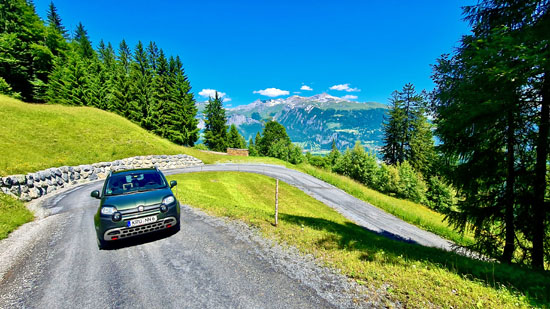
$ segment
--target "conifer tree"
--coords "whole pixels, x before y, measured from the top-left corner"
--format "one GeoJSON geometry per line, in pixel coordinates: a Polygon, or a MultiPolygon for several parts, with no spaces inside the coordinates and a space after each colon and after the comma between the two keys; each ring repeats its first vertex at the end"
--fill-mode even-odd
{"type": "Polygon", "coordinates": [[[238,132],[237,128],[233,123],[230,127],[227,137],[227,147],[232,148],[244,149],[246,147],[246,143],[244,137],[238,132]]]}
{"type": "Polygon", "coordinates": [[[131,105],[135,106],[138,110],[133,120],[139,123],[144,128],[149,130],[153,129],[153,125],[151,115],[151,110],[154,109],[154,100],[153,102],[154,92],[152,86],[152,74],[149,66],[147,54],[143,47],[143,44],[139,41],[135,49],[134,56],[134,60],[131,64],[130,77],[132,84],[131,90],[132,94],[132,101],[131,105]]]}
{"type": "Polygon", "coordinates": [[[389,116],[383,124],[384,134],[384,145],[382,149],[383,158],[389,164],[394,164],[400,163],[406,160],[418,171],[422,173],[430,173],[430,165],[435,156],[435,150],[430,125],[427,120],[425,108],[427,104],[426,96],[425,92],[417,93],[412,84],[406,84],[401,91],[395,91],[392,95],[391,101],[392,105],[389,116]]]}
{"type": "Polygon", "coordinates": [[[47,16],[48,25],[49,27],[53,27],[55,29],[62,35],[64,39],[68,40],[69,38],[68,33],[64,26],[63,27],[61,18],[57,12],[57,8],[55,6],[53,2],[50,2],[48,9],[47,16]]]}
{"type": "Polygon", "coordinates": [[[119,45],[118,53],[115,64],[113,95],[113,99],[108,109],[131,120],[136,121],[140,116],[138,108],[134,101],[132,101],[132,84],[130,78],[130,70],[132,55],[130,49],[123,39],[119,45]]]}
{"type": "Polygon", "coordinates": [[[258,154],[255,144],[254,146],[254,141],[251,136],[248,142],[248,148],[250,157],[251,156],[258,156],[258,154]]]}
{"type": "Polygon", "coordinates": [[[227,147],[227,129],[225,111],[222,104],[222,100],[216,91],[214,98],[210,97],[204,111],[205,119],[205,127],[204,131],[205,145],[211,150],[225,152],[227,147]]]}
{"type": "Polygon", "coordinates": [[[0,61],[0,74],[13,91],[21,94],[23,100],[30,101],[41,101],[47,81],[47,76],[53,65],[53,55],[50,50],[45,44],[44,40],[46,27],[35,12],[33,4],[23,0],[14,0],[12,1],[3,1],[0,7],[0,40],[1,44],[0,61]]]}
{"type": "Polygon", "coordinates": [[[92,44],[88,36],[87,32],[80,21],[75,31],[74,37],[73,41],[77,43],[79,55],[85,59],[92,59],[96,55],[93,49],[92,44]]]}
{"type": "Polygon", "coordinates": [[[195,104],[195,100],[191,91],[191,87],[187,77],[185,74],[182,63],[179,57],[173,58],[171,55],[169,62],[169,68],[171,81],[172,85],[171,90],[171,99],[175,105],[175,111],[173,115],[175,126],[173,130],[177,130],[179,133],[177,134],[178,138],[173,141],[179,144],[189,146],[193,146],[198,139],[199,135],[198,121],[196,117],[198,110],[195,104]]]}

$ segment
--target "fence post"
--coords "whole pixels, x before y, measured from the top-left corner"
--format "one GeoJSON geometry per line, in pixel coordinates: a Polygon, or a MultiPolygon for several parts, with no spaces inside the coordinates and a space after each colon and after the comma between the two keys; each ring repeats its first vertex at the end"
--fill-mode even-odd
{"type": "Polygon", "coordinates": [[[276,179],[276,185],[275,202],[275,225],[277,228],[278,224],[278,204],[279,186],[279,181],[280,180],[276,179]]]}

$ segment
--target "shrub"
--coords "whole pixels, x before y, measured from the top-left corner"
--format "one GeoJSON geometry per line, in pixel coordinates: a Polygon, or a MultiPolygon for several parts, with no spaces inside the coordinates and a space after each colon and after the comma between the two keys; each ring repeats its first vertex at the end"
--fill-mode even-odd
{"type": "Polygon", "coordinates": [[[343,155],[338,158],[334,167],[334,171],[358,181],[372,188],[377,188],[377,183],[378,165],[376,161],[376,157],[372,154],[366,152],[359,142],[357,142],[353,149],[346,149],[343,155]]]}
{"type": "Polygon", "coordinates": [[[415,202],[425,204],[426,202],[425,191],[426,193],[426,185],[420,174],[414,170],[414,168],[407,162],[409,161],[405,161],[397,165],[400,181],[399,182],[398,195],[403,198],[408,199],[415,202]]]}
{"type": "Polygon", "coordinates": [[[311,153],[307,152],[305,156],[305,158],[310,165],[321,168],[325,168],[326,169],[330,167],[330,162],[328,158],[326,157],[315,155],[311,155],[311,153]]]}
{"type": "Polygon", "coordinates": [[[206,145],[202,144],[196,144],[192,147],[195,149],[200,150],[208,150],[208,147],[206,145]]]}
{"type": "Polygon", "coordinates": [[[392,165],[387,165],[382,163],[378,171],[377,182],[377,189],[382,192],[385,193],[398,194],[399,190],[400,182],[400,178],[398,169],[392,165]]]}
{"type": "Polygon", "coordinates": [[[427,206],[433,209],[444,213],[448,210],[454,205],[455,201],[455,193],[452,187],[436,176],[432,176],[428,181],[428,189],[426,192],[427,206]]]}

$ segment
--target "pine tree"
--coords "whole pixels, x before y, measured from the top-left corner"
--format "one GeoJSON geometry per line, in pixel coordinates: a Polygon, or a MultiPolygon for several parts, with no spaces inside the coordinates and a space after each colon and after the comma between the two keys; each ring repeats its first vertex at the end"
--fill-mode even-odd
{"type": "MultiPolygon", "coordinates": [[[[475,230],[479,251],[501,257],[502,261],[510,263],[515,255],[517,240],[529,238],[533,233],[531,219],[543,225],[541,237],[545,238],[544,217],[538,221],[537,215],[531,212],[533,193],[528,188],[537,186],[531,168],[535,163],[533,149],[537,148],[536,138],[541,132],[536,129],[543,125],[543,115],[538,114],[532,107],[532,103],[544,101],[537,88],[544,84],[537,55],[541,49],[535,48],[540,42],[530,41],[529,26],[506,19],[522,10],[520,5],[502,15],[501,5],[486,1],[478,6],[466,8],[467,14],[474,14],[473,19],[477,20],[479,12],[489,9],[490,21],[483,18],[481,24],[474,24],[473,34],[463,37],[461,47],[453,57],[443,56],[435,67],[434,80],[437,86],[434,93],[437,133],[443,143],[440,147],[446,156],[460,158],[450,175],[452,180],[464,196],[458,205],[460,210],[449,214],[450,221],[461,230],[469,226],[475,230]]],[[[541,267],[542,255],[533,254],[533,266],[541,267]]],[[[543,177],[542,186],[546,192],[546,182],[543,177]]],[[[548,139],[547,131],[542,134],[548,139]]],[[[510,4],[503,1],[504,7],[510,4]]],[[[547,152],[544,159],[546,166],[547,152]]],[[[533,238],[533,248],[536,242],[533,238]]]]}
{"type": "Polygon", "coordinates": [[[45,43],[46,32],[46,28],[36,13],[33,4],[23,0],[15,0],[11,1],[3,1],[0,7],[0,74],[15,93],[20,93],[23,99],[27,101],[41,101],[47,81],[47,75],[51,71],[54,61],[52,52],[45,43]]]}
{"type": "MultiPolygon", "coordinates": [[[[154,74],[152,80],[154,90],[153,97],[154,106],[151,107],[149,112],[150,124],[151,130],[160,136],[173,141],[181,140],[180,131],[176,129],[177,125],[176,121],[177,113],[177,108],[171,97],[171,89],[168,62],[161,48],[157,59],[150,61],[150,66],[153,62],[156,70],[151,69],[154,74]]],[[[155,54],[149,54],[150,60],[155,54]]]]}
{"type": "Polygon", "coordinates": [[[131,90],[132,96],[131,106],[135,106],[137,108],[137,112],[132,120],[136,121],[144,128],[149,130],[153,129],[151,110],[155,108],[155,104],[153,100],[154,94],[152,86],[152,74],[149,66],[147,54],[143,47],[141,41],[139,41],[135,49],[133,62],[131,62],[130,77],[132,84],[131,90]]]}
{"type": "Polygon", "coordinates": [[[68,40],[69,38],[68,33],[64,26],[62,25],[62,21],[60,16],[58,15],[57,10],[53,2],[50,2],[48,9],[47,15],[48,27],[52,27],[58,31],[58,33],[62,35],[64,39],[68,40]]]}
{"type": "Polygon", "coordinates": [[[414,86],[411,84],[406,84],[401,91],[395,91],[392,95],[391,101],[392,105],[389,116],[383,124],[384,134],[384,145],[382,149],[383,158],[389,164],[395,165],[406,160],[418,171],[422,173],[429,173],[431,169],[430,165],[435,156],[435,151],[433,143],[433,138],[430,125],[427,119],[425,108],[427,101],[425,92],[416,93],[414,86]]]}
{"type": "Polygon", "coordinates": [[[250,138],[248,142],[248,148],[250,157],[251,156],[258,156],[258,153],[256,147],[252,138],[250,138]]]}
{"type": "Polygon", "coordinates": [[[87,32],[80,21],[75,31],[73,42],[77,42],[78,50],[80,56],[85,59],[92,59],[96,55],[93,49],[92,44],[88,36],[87,32]]]}
{"type": "Polygon", "coordinates": [[[118,53],[115,64],[113,95],[113,99],[108,107],[108,110],[123,116],[130,120],[137,121],[140,116],[138,107],[132,99],[132,83],[130,79],[130,68],[132,55],[130,49],[123,39],[119,45],[118,53]]]}
{"type": "Polygon", "coordinates": [[[246,147],[246,143],[244,137],[238,132],[237,128],[233,123],[230,127],[227,137],[227,147],[232,148],[244,149],[246,147]]]}
{"type": "Polygon", "coordinates": [[[340,158],[341,154],[337,147],[336,146],[336,142],[333,138],[331,149],[331,151],[327,157],[329,163],[331,167],[334,167],[338,159],[340,158]]]}
{"type": "Polygon", "coordinates": [[[173,94],[174,100],[178,106],[177,112],[178,122],[178,129],[180,130],[182,139],[180,144],[192,147],[199,137],[198,121],[196,117],[198,110],[195,104],[195,100],[192,92],[190,84],[183,68],[183,65],[178,55],[176,58],[171,57],[169,62],[171,74],[173,75],[174,81],[173,94]]]}
{"type": "Polygon", "coordinates": [[[257,132],[256,136],[255,137],[255,143],[254,143],[256,147],[256,151],[258,151],[258,146],[262,138],[260,134],[260,132],[257,132]]]}
{"type": "Polygon", "coordinates": [[[204,111],[205,119],[205,126],[204,133],[205,143],[210,150],[225,152],[227,147],[226,145],[227,141],[227,129],[225,111],[222,104],[222,100],[216,91],[214,98],[210,97],[204,111]]]}

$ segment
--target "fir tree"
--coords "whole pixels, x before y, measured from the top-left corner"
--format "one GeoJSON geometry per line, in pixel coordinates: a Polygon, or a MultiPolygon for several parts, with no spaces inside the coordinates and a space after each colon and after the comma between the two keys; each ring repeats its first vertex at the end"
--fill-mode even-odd
{"type": "Polygon", "coordinates": [[[193,146],[199,137],[198,121],[196,117],[198,111],[188,78],[185,73],[182,63],[178,55],[176,58],[170,57],[170,69],[174,78],[174,85],[173,89],[174,101],[177,102],[178,107],[177,111],[179,120],[178,127],[181,133],[181,145],[193,146]]]}
{"type": "Polygon", "coordinates": [[[252,138],[250,138],[248,142],[248,148],[250,157],[251,156],[258,156],[258,153],[256,147],[252,138]]]}
{"type": "Polygon", "coordinates": [[[132,101],[131,105],[137,108],[136,118],[132,119],[140,124],[144,128],[149,130],[153,129],[151,110],[155,108],[155,104],[153,100],[154,94],[152,86],[152,74],[149,66],[147,54],[143,47],[141,41],[139,41],[135,49],[134,56],[134,60],[131,64],[130,77],[132,81],[131,94],[132,92],[132,101]]]}
{"type": "Polygon", "coordinates": [[[93,58],[96,55],[94,50],[93,49],[92,44],[88,36],[87,32],[81,22],[79,22],[75,31],[74,37],[73,41],[77,43],[79,53],[82,58],[89,59],[93,58]]]}
{"type": "Polygon", "coordinates": [[[225,111],[222,104],[222,100],[216,91],[214,98],[210,97],[204,111],[205,119],[205,126],[204,133],[205,143],[210,150],[225,152],[227,147],[227,129],[225,111]]]}
{"type": "Polygon", "coordinates": [[[237,128],[233,123],[230,127],[227,137],[227,147],[232,148],[244,149],[246,147],[246,143],[244,137],[238,132],[237,128]]]}
{"type": "Polygon", "coordinates": [[[435,151],[433,143],[433,138],[430,125],[427,121],[425,107],[427,104],[426,93],[416,93],[413,84],[406,84],[401,91],[395,91],[392,95],[391,101],[392,105],[389,116],[383,124],[384,134],[384,145],[382,149],[383,158],[389,164],[394,164],[400,163],[406,160],[418,171],[424,173],[430,173],[430,165],[435,156],[435,151]]]}
{"type": "Polygon", "coordinates": [[[132,101],[132,92],[131,94],[132,84],[130,78],[130,67],[132,55],[130,49],[123,39],[119,45],[118,54],[115,63],[113,98],[108,109],[131,120],[137,121],[140,116],[138,108],[134,101],[132,101]]]}
{"type": "Polygon", "coordinates": [[[58,33],[62,35],[64,39],[68,40],[69,38],[68,33],[64,26],[62,25],[62,21],[60,16],[58,15],[57,10],[53,2],[50,2],[48,9],[47,15],[48,27],[52,27],[58,31],[58,33]]]}

